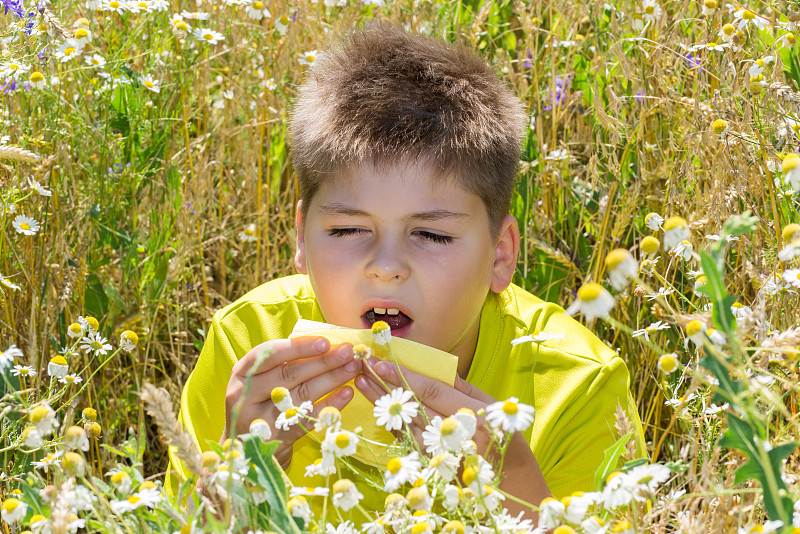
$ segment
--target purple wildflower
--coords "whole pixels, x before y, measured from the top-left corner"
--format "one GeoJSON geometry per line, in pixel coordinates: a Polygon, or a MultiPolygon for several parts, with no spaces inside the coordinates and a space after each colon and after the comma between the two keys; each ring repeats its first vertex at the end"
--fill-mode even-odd
{"type": "Polygon", "coordinates": [[[684,56],[684,60],[688,63],[690,69],[697,69],[701,67],[701,62],[699,58],[690,52],[684,56]]]}
{"type": "Polygon", "coordinates": [[[523,67],[526,68],[532,68],[532,54],[529,48],[526,51],[526,56],[527,56],[523,63],[523,67]]]}
{"type": "Polygon", "coordinates": [[[556,77],[555,84],[555,92],[551,91],[550,94],[548,105],[542,108],[545,111],[550,110],[557,106],[564,104],[566,100],[566,92],[572,79],[568,76],[566,77],[556,77]]]}
{"type": "Polygon", "coordinates": [[[0,5],[4,6],[4,14],[8,14],[9,10],[17,16],[23,19],[24,15],[24,9],[22,4],[22,0],[0,0],[0,5]]]}

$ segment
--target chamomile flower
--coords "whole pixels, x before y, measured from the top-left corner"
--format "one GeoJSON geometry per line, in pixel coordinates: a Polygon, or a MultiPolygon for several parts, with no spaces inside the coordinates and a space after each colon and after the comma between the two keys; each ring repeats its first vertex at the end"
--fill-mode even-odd
{"type": "Polygon", "coordinates": [[[50,467],[60,464],[61,460],[61,456],[65,453],[61,450],[60,450],[49,453],[40,460],[31,462],[33,466],[38,469],[42,469],[45,473],[49,472],[50,467]]]}
{"type": "Polygon", "coordinates": [[[745,8],[738,8],[734,13],[735,23],[739,30],[743,30],[750,24],[756,27],[757,30],[761,30],[769,25],[769,21],[750,10],[745,8]]]}
{"type": "Polygon", "coordinates": [[[54,378],[62,378],[67,375],[69,369],[67,361],[64,356],[59,354],[51,359],[48,365],[48,375],[54,378]]]}
{"type": "Polygon", "coordinates": [[[697,394],[693,393],[685,397],[681,396],[673,398],[666,400],[664,404],[671,407],[675,408],[679,408],[683,406],[687,403],[697,398],[697,394]]]}
{"type": "Polygon", "coordinates": [[[21,376],[25,378],[30,378],[35,377],[37,373],[35,369],[29,366],[15,365],[10,372],[14,376],[21,376]]]}
{"type": "Polygon", "coordinates": [[[71,450],[78,450],[89,451],[89,444],[88,437],[84,429],[78,426],[71,426],[65,431],[63,439],[64,446],[71,450]]]}
{"type": "Polygon", "coordinates": [[[445,482],[451,482],[455,477],[459,467],[460,461],[459,457],[449,453],[442,453],[432,457],[428,465],[428,469],[434,473],[445,482]]]}
{"type": "Polygon", "coordinates": [[[265,7],[264,3],[258,0],[255,0],[250,3],[245,11],[249,19],[261,21],[264,17],[269,18],[271,17],[269,10],[265,7]]]}
{"type": "Polygon", "coordinates": [[[682,241],[687,240],[691,236],[686,220],[678,216],[672,216],[665,220],[663,227],[664,231],[663,246],[665,251],[669,251],[682,241]]]}
{"type": "Polygon", "coordinates": [[[40,224],[34,219],[20,214],[15,217],[12,223],[13,228],[20,234],[31,236],[35,235],[40,230],[40,224]]]}
{"type": "Polygon", "coordinates": [[[312,512],[309,504],[305,496],[299,495],[288,500],[286,505],[287,509],[292,517],[299,518],[308,523],[312,517],[312,512]]]}
{"type": "Polygon", "coordinates": [[[800,189],[800,155],[796,154],[789,154],[783,159],[782,168],[785,182],[795,190],[800,189]]]}
{"type": "Polygon", "coordinates": [[[576,300],[573,303],[565,312],[569,315],[574,315],[579,312],[583,314],[587,321],[592,321],[595,317],[605,318],[609,316],[609,313],[614,306],[614,299],[608,291],[599,284],[595,283],[585,283],[578,291],[576,300]]]}
{"type": "Polygon", "coordinates": [[[552,497],[548,497],[543,499],[539,506],[539,520],[538,527],[541,529],[550,530],[561,524],[563,521],[566,508],[562,502],[552,497]]]}
{"type": "Polygon", "coordinates": [[[259,419],[252,421],[249,427],[249,433],[254,436],[258,437],[265,441],[271,439],[272,435],[271,427],[268,422],[263,419],[259,419]]]}
{"type": "Polygon", "coordinates": [[[671,253],[684,260],[684,261],[688,261],[692,259],[693,245],[687,240],[683,240],[670,250],[670,254],[671,253]]]}
{"type": "Polygon", "coordinates": [[[672,294],[675,290],[672,288],[661,287],[656,293],[648,294],[644,295],[645,299],[650,300],[654,300],[660,297],[664,297],[672,294]]]}
{"type": "MultiPolygon", "coordinates": [[[[28,80],[32,88],[41,89],[45,88],[46,84],[44,76],[41,72],[35,71],[30,75],[28,80]]],[[[50,196],[49,194],[44,196],[50,196]]]]}
{"type": "Polygon", "coordinates": [[[133,482],[129,474],[123,470],[115,470],[105,474],[110,477],[110,482],[119,492],[124,494],[129,492],[132,486],[133,482]]]}
{"type": "Polygon", "coordinates": [[[714,134],[720,137],[724,136],[728,129],[728,124],[726,120],[720,119],[716,119],[712,124],[712,130],[714,134]]]}
{"type": "Polygon", "coordinates": [[[454,452],[459,450],[464,440],[468,439],[466,430],[458,419],[454,417],[448,417],[444,419],[436,415],[426,427],[423,433],[423,442],[426,447],[426,451],[433,456],[447,452],[454,452]]]}
{"type": "Polygon", "coordinates": [[[317,54],[317,50],[313,50],[304,52],[301,56],[297,58],[299,64],[307,66],[312,66],[316,60],[317,54]]]}
{"type": "Polygon", "coordinates": [[[800,288],[800,269],[788,269],[782,274],[783,281],[787,284],[792,286],[796,288],[800,288]]]}
{"type": "Polygon", "coordinates": [[[0,513],[2,520],[12,526],[23,519],[27,513],[28,506],[24,502],[14,498],[8,498],[4,500],[0,509],[0,513]]]}
{"type": "Polygon", "coordinates": [[[638,273],[639,265],[627,249],[620,248],[612,250],[606,257],[605,264],[611,285],[615,290],[620,291],[625,288],[630,280],[636,277],[638,273]]]}
{"type": "Polygon", "coordinates": [[[318,418],[313,429],[317,432],[321,432],[329,428],[333,428],[337,429],[341,422],[341,414],[339,410],[332,406],[327,406],[319,412],[318,418]]]}
{"type": "Polygon", "coordinates": [[[708,338],[714,346],[721,347],[727,343],[727,339],[724,334],[713,328],[708,328],[705,333],[708,338]]]}
{"type": "Polygon", "coordinates": [[[697,346],[702,346],[705,340],[706,323],[700,320],[696,319],[689,321],[685,328],[686,338],[686,342],[691,341],[697,346]]]}
{"type": "Polygon", "coordinates": [[[42,433],[38,430],[36,426],[31,425],[24,428],[21,434],[21,440],[24,445],[32,449],[37,449],[43,445],[44,441],[44,437],[42,433]]]}
{"type": "Polygon", "coordinates": [[[358,436],[350,431],[332,428],[328,428],[324,439],[321,446],[322,451],[331,453],[337,458],[350,456],[356,453],[359,441],[358,436]]]}
{"type": "Polygon", "coordinates": [[[292,398],[289,390],[283,387],[275,387],[271,392],[271,400],[281,412],[285,412],[294,406],[292,398]]]}
{"type": "Polygon", "coordinates": [[[731,305],[731,311],[737,321],[738,322],[742,321],[752,314],[753,312],[751,308],[738,302],[731,305]]]}
{"type": "Polygon", "coordinates": [[[28,71],[30,67],[22,63],[15,61],[11,61],[0,66],[0,73],[6,78],[17,79],[23,75],[24,73],[28,71]]]}
{"type": "MultiPolygon", "coordinates": [[[[413,510],[422,510],[429,513],[433,504],[433,500],[426,485],[423,483],[419,485],[415,484],[413,488],[406,494],[406,498],[409,508],[413,510]]],[[[426,531],[423,529],[418,529],[415,531],[412,527],[412,534],[420,533],[421,534],[426,531]]]]}
{"type": "Polygon", "coordinates": [[[55,412],[48,403],[41,403],[31,409],[28,413],[28,420],[30,424],[34,426],[39,433],[44,436],[50,434],[53,430],[59,426],[59,422],[56,418],[55,412]]]}
{"type": "Polygon", "coordinates": [[[119,0],[102,0],[99,10],[106,12],[113,12],[119,15],[123,15],[127,9],[127,4],[119,0]]]}
{"type": "Polygon", "coordinates": [[[294,406],[283,412],[279,415],[275,422],[275,427],[286,431],[292,426],[299,423],[301,419],[305,417],[313,408],[313,404],[309,401],[305,401],[298,406],[294,406]]]}
{"type": "Polygon", "coordinates": [[[646,254],[651,255],[656,253],[660,248],[660,243],[658,239],[652,236],[647,236],[642,239],[640,246],[641,250],[646,254]]]}
{"type": "Polygon", "coordinates": [[[415,480],[419,477],[421,466],[418,451],[414,451],[407,456],[392,458],[387,464],[384,474],[384,490],[388,493],[393,492],[405,483],[415,480]]]}
{"type": "Polygon", "coordinates": [[[645,328],[636,330],[633,331],[632,336],[635,337],[644,336],[649,342],[649,334],[653,334],[658,331],[671,328],[668,324],[660,320],[656,322],[651,324],[645,328]]]}
{"type": "Polygon", "coordinates": [[[244,228],[238,235],[239,239],[245,242],[254,242],[258,240],[256,233],[256,226],[253,222],[244,228]]]}
{"type": "Polygon", "coordinates": [[[511,345],[514,346],[524,343],[530,342],[537,343],[537,344],[556,339],[565,339],[565,334],[556,334],[536,331],[534,334],[525,335],[514,339],[511,341],[511,345]]]}
{"type": "MultiPolygon", "coordinates": [[[[4,276],[0,274],[0,285],[1,285],[9,289],[14,290],[16,291],[21,289],[19,285],[15,284],[11,281],[9,277],[4,276]]],[[[2,364],[0,364],[1,368],[2,364]]]]}
{"type": "Polygon", "coordinates": [[[389,326],[386,322],[382,321],[376,321],[372,326],[372,332],[374,341],[380,345],[388,345],[391,340],[391,330],[389,326]]]}
{"type": "Polygon", "coordinates": [[[373,414],[376,419],[377,426],[384,426],[387,431],[402,429],[404,423],[409,424],[413,418],[417,416],[419,404],[411,399],[413,398],[413,392],[400,388],[396,388],[390,393],[379,398],[375,403],[373,410],[373,414]]]}
{"type": "Polygon", "coordinates": [[[274,23],[277,30],[281,36],[285,35],[288,29],[289,23],[290,25],[291,20],[288,16],[284,15],[276,19],[274,23]]]}
{"type": "Polygon", "coordinates": [[[73,37],[74,41],[80,44],[82,48],[84,46],[92,41],[92,34],[90,30],[86,27],[81,26],[75,30],[73,37]]]}
{"type": "Polygon", "coordinates": [[[326,525],[326,534],[356,534],[357,531],[354,525],[350,520],[347,520],[335,526],[330,523],[326,525]]]}
{"type": "Polygon", "coordinates": [[[120,348],[126,352],[130,353],[135,349],[138,344],[139,339],[137,334],[131,330],[124,330],[120,335],[120,348]]]}
{"type": "Polygon", "coordinates": [[[656,0],[643,0],[641,8],[641,13],[642,17],[645,22],[653,22],[657,20],[661,15],[663,11],[656,0]]]}
{"type": "Polygon", "coordinates": [[[680,364],[677,358],[677,354],[673,353],[667,353],[660,357],[657,364],[660,371],[666,374],[670,374],[676,370],[677,370],[680,364]]]}
{"type": "Polygon", "coordinates": [[[330,489],[325,487],[291,487],[289,493],[290,499],[298,496],[302,496],[306,497],[311,496],[318,496],[327,497],[330,493],[330,489]]]}
{"type": "Polygon", "coordinates": [[[64,376],[59,378],[58,382],[66,385],[79,384],[84,380],[76,374],[67,374],[64,376]]]}
{"type": "Polygon", "coordinates": [[[186,22],[181,14],[173,14],[170,20],[170,24],[174,32],[180,37],[184,37],[192,31],[191,26],[186,22]]]}
{"type": "Polygon", "coordinates": [[[108,343],[106,338],[102,337],[100,333],[95,331],[94,333],[89,333],[82,341],[81,349],[92,352],[96,355],[106,355],[108,351],[113,350],[112,345],[108,343]]]}
{"type": "Polygon", "coordinates": [[[160,81],[156,79],[153,79],[152,75],[146,75],[148,76],[143,76],[139,78],[140,83],[147,89],[152,92],[156,93],[160,93],[160,81]]]}
{"type": "Polygon", "coordinates": [[[355,484],[350,480],[345,478],[335,482],[332,487],[332,500],[334,505],[344,511],[348,511],[357,505],[364,497],[358,490],[355,484]]]}
{"type": "Polygon", "coordinates": [[[23,352],[13,344],[0,354],[0,371],[1,371],[15,363],[15,358],[20,358],[24,357],[23,352]]]}
{"type": "Polygon", "coordinates": [[[535,409],[531,406],[520,403],[516,397],[511,397],[507,400],[498,402],[491,404],[486,407],[486,418],[490,425],[495,428],[502,428],[504,432],[524,431],[533,423],[534,419],[535,409]]]}
{"type": "Polygon", "coordinates": [[[206,42],[207,44],[214,45],[225,39],[224,35],[214,30],[206,28],[197,28],[192,31],[193,35],[199,40],[206,42]]]}

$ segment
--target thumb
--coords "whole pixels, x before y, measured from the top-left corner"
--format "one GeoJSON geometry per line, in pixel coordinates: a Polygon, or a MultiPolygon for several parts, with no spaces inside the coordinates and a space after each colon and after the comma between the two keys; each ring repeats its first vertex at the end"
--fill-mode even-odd
{"type": "Polygon", "coordinates": [[[488,404],[495,402],[494,398],[480,390],[480,389],[464,380],[464,379],[457,375],[454,386],[456,390],[472,398],[488,404]]]}

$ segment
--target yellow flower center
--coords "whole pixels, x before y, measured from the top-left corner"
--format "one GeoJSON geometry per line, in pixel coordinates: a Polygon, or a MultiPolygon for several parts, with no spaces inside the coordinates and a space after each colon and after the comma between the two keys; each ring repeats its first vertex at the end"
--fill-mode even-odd
{"type": "Polygon", "coordinates": [[[742,19],[749,20],[754,20],[756,16],[755,13],[749,10],[744,10],[742,14],[742,19]]]}
{"type": "Polygon", "coordinates": [[[149,88],[153,88],[154,86],[153,82],[148,80],[146,81],[145,82],[145,86],[149,88]]]}
{"type": "Polygon", "coordinates": [[[72,55],[76,50],[75,48],[70,46],[71,47],[67,47],[64,51],[64,55],[67,56],[72,55]]]}
{"type": "Polygon", "coordinates": [[[289,18],[285,15],[281,17],[280,16],[279,23],[285,26],[289,24],[289,18]]]}
{"type": "Polygon", "coordinates": [[[612,532],[617,533],[623,532],[632,528],[632,526],[630,522],[626,520],[622,520],[614,526],[612,532]]]}
{"type": "Polygon", "coordinates": [[[90,421],[95,421],[97,417],[97,413],[95,409],[91,408],[85,408],[82,413],[83,418],[90,421]]]}
{"type": "Polygon", "coordinates": [[[734,32],[736,27],[731,24],[725,24],[722,29],[723,33],[728,36],[731,36],[734,32]]]}
{"type": "Polygon", "coordinates": [[[641,243],[641,250],[647,254],[652,254],[658,251],[660,244],[659,240],[652,236],[646,236],[641,243]]]}
{"type": "Polygon", "coordinates": [[[393,403],[389,408],[389,414],[394,415],[400,415],[402,412],[403,405],[400,403],[393,403]]]}
{"type": "Polygon", "coordinates": [[[207,33],[203,35],[203,38],[210,41],[214,39],[214,35],[210,33],[207,33]]]}
{"type": "Polygon", "coordinates": [[[701,320],[692,320],[687,324],[686,329],[686,334],[691,337],[701,332],[704,326],[701,320]]]}
{"type": "Polygon", "coordinates": [[[128,502],[132,504],[136,504],[137,502],[141,500],[140,497],[136,496],[137,495],[133,495],[128,498],[128,502]]]}
{"type": "Polygon", "coordinates": [[[13,64],[9,64],[9,69],[12,70],[16,70],[20,69],[20,66],[12,63],[13,64]]]}
{"type": "Polygon", "coordinates": [[[14,511],[19,506],[20,502],[19,500],[13,498],[9,498],[4,501],[2,507],[3,510],[9,513],[14,511]]]}
{"type": "Polygon", "coordinates": [[[464,469],[462,476],[462,480],[464,484],[468,486],[477,479],[477,474],[475,470],[472,466],[469,466],[464,469]]]}
{"type": "Polygon", "coordinates": [[[67,362],[63,355],[57,355],[50,360],[50,364],[51,363],[59,365],[67,365],[67,362]]]}
{"type": "Polygon", "coordinates": [[[123,471],[120,471],[116,473],[115,472],[113,476],[112,474],[111,481],[116,485],[118,485],[122,483],[126,480],[130,479],[130,477],[127,473],[123,471]]]}
{"type": "Polygon", "coordinates": [[[82,328],[80,324],[78,323],[72,323],[69,327],[70,332],[75,333],[73,334],[78,334],[82,333],[82,328]]]}
{"type": "Polygon", "coordinates": [[[91,348],[94,350],[98,350],[102,348],[102,344],[98,341],[95,340],[90,343],[91,348]]]}
{"type": "Polygon", "coordinates": [[[425,521],[413,525],[412,530],[412,534],[420,534],[429,530],[430,528],[429,524],[425,521]]]}
{"type": "Polygon", "coordinates": [[[315,59],[315,56],[311,54],[307,54],[309,55],[306,55],[306,61],[310,63],[313,63],[315,59]]]}
{"type": "Polygon", "coordinates": [[[567,525],[560,525],[560,526],[553,530],[553,534],[574,534],[575,532],[573,528],[567,525]]]}
{"type": "Polygon", "coordinates": [[[285,413],[285,417],[288,419],[292,418],[296,416],[298,412],[295,408],[289,408],[285,413]]]}
{"type": "Polygon", "coordinates": [[[709,9],[715,9],[719,6],[716,0],[704,0],[704,6],[709,9]]]}
{"type": "Polygon", "coordinates": [[[88,32],[86,29],[80,28],[79,29],[75,31],[75,37],[79,39],[84,38],[88,36],[88,32]]]}
{"type": "Polygon", "coordinates": [[[283,387],[275,387],[271,392],[271,398],[274,403],[279,403],[284,400],[289,393],[287,389],[283,387]]]}
{"type": "Polygon", "coordinates": [[[593,301],[599,297],[604,290],[600,284],[594,283],[587,283],[582,286],[578,291],[577,295],[578,299],[584,302],[589,302],[593,301]]]}
{"type": "Polygon", "coordinates": [[[254,2],[253,4],[253,8],[257,10],[261,10],[263,7],[263,3],[261,2],[254,2]]]}
{"type": "Polygon", "coordinates": [[[503,408],[504,413],[510,416],[516,415],[518,411],[518,407],[517,403],[510,401],[505,401],[503,408]]]}
{"type": "Polygon", "coordinates": [[[443,529],[446,534],[464,534],[465,528],[464,524],[458,520],[453,520],[446,523],[443,529]]]}
{"type": "Polygon", "coordinates": [[[31,228],[29,224],[25,222],[22,222],[20,225],[21,229],[25,230],[29,230],[31,228]]]}
{"type": "Polygon", "coordinates": [[[653,14],[655,10],[654,6],[650,5],[648,5],[645,9],[645,13],[649,15],[651,15],[653,14]]]}
{"type": "Polygon", "coordinates": [[[175,27],[180,30],[185,31],[189,30],[188,29],[188,25],[183,21],[176,21],[175,23],[175,27]]]}
{"type": "Polygon", "coordinates": [[[116,9],[120,7],[120,6],[119,2],[113,0],[109,3],[109,7],[113,8],[111,9],[116,9]]]}
{"type": "Polygon", "coordinates": [[[791,241],[794,236],[800,229],[800,224],[794,223],[785,226],[782,231],[782,237],[784,241],[791,241]]]}
{"type": "Polygon", "coordinates": [[[718,119],[713,122],[712,127],[714,134],[719,135],[723,133],[727,128],[727,122],[722,119],[718,119]]]}
{"type": "Polygon", "coordinates": [[[670,373],[674,371],[677,367],[677,359],[672,355],[663,355],[659,360],[659,366],[662,371],[666,373],[670,373]]]}
{"type": "Polygon", "coordinates": [[[345,493],[349,491],[354,487],[354,483],[348,479],[340,479],[334,483],[332,488],[334,493],[345,493]]]}
{"type": "Polygon", "coordinates": [[[688,226],[686,220],[678,216],[668,217],[663,226],[664,230],[668,231],[672,230],[676,228],[688,226]]]}
{"type": "Polygon", "coordinates": [[[449,435],[456,431],[459,426],[459,422],[455,418],[451,417],[447,417],[442,423],[440,429],[441,435],[445,436],[449,435]]]}
{"type": "Polygon", "coordinates": [[[630,252],[625,249],[618,248],[611,251],[607,256],[605,260],[606,267],[610,270],[613,270],[621,264],[625,260],[630,256],[630,252]]]}
{"type": "Polygon", "coordinates": [[[782,169],[784,173],[788,172],[795,169],[800,163],[800,157],[796,154],[788,154],[784,159],[782,163],[782,169]]]}
{"type": "Polygon", "coordinates": [[[349,435],[343,432],[339,433],[335,439],[336,446],[343,449],[349,446],[351,441],[349,435]]]}
{"type": "Polygon", "coordinates": [[[387,470],[393,475],[398,473],[402,467],[402,461],[398,458],[392,458],[387,464],[387,470]]]}

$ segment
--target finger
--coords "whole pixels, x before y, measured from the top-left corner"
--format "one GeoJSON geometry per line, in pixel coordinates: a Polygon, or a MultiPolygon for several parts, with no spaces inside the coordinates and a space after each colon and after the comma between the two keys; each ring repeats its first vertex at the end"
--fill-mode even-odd
{"type": "Polygon", "coordinates": [[[459,376],[457,376],[455,382],[455,389],[472,398],[487,404],[491,404],[497,401],[492,396],[487,394],[478,388],[464,380],[459,376]]]}
{"type": "MultiPolygon", "coordinates": [[[[297,386],[290,390],[295,404],[310,400],[314,402],[340,387],[357,376],[362,371],[362,361],[350,359],[348,362],[336,368],[330,369],[324,369],[318,374],[298,384],[297,386]]],[[[313,373],[315,368],[320,365],[315,362],[313,367],[310,361],[305,369],[305,367],[301,369],[301,373],[313,373]]],[[[305,362],[299,362],[298,365],[302,363],[305,365],[305,362]]],[[[288,366],[293,364],[285,364],[288,366]]]]}
{"type": "MultiPolygon", "coordinates": [[[[344,344],[333,348],[323,355],[315,356],[287,362],[254,376],[250,378],[251,382],[250,390],[252,397],[251,402],[262,402],[269,399],[272,391],[276,386],[284,387],[296,393],[297,399],[293,394],[296,404],[303,400],[316,400],[347,381],[355,377],[361,370],[361,362],[353,359],[352,354],[352,345],[344,344]],[[303,384],[317,377],[330,373],[335,370],[341,370],[337,377],[343,374],[347,374],[347,379],[335,384],[329,382],[330,387],[316,395],[303,384]],[[355,364],[348,367],[350,363],[355,364]]],[[[248,378],[238,377],[244,382],[248,378]]]]}
{"type": "Polygon", "coordinates": [[[326,338],[318,336],[304,336],[295,338],[272,340],[262,343],[253,348],[241,359],[235,364],[232,370],[232,375],[246,376],[255,363],[266,354],[266,358],[256,370],[254,374],[259,374],[267,371],[283,363],[301,358],[305,358],[326,353],[330,348],[330,343],[326,338]]]}
{"type": "MultiPolygon", "coordinates": [[[[438,380],[420,374],[400,366],[405,380],[421,402],[440,413],[449,415],[455,413],[461,408],[469,408],[475,411],[484,406],[485,404],[438,380]]],[[[395,385],[400,385],[405,382],[398,372],[398,365],[393,363],[370,358],[368,362],[379,377],[389,383],[395,385]]]]}

